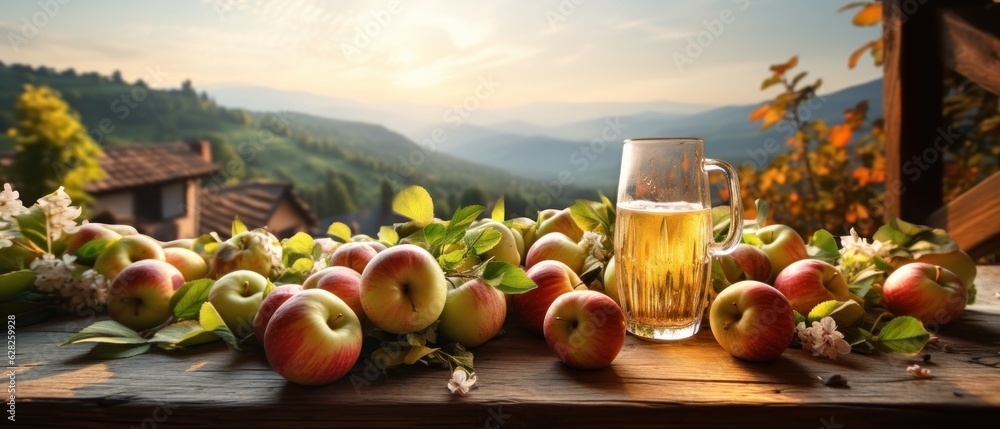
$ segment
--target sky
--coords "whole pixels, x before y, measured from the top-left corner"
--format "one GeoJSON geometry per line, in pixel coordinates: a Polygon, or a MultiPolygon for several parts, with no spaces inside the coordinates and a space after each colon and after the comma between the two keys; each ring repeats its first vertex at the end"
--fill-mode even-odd
{"type": "Polygon", "coordinates": [[[745,104],[769,97],[758,89],[770,66],[798,53],[800,69],[822,78],[827,92],[875,79],[882,73],[867,58],[854,70],[847,70],[847,58],[858,46],[878,36],[878,27],[858,28],[850,24],[852,13],[836,13],[847,0],[683,0],[663,1],[557,0],[453,1],[186,0],[154,2],[30,0],[0,2],[0,61],[108,73],[119,69],[127,80],[142,78],[155,87],[175,87],[190,78],[198,89],[248,85],[303,92],[373,104],[388,103],[447,106],[476,95],[485,82],[494,82],[487,107],[509,108],[532,103],[643,102],[662,100],[703,105],[745,104]]]}

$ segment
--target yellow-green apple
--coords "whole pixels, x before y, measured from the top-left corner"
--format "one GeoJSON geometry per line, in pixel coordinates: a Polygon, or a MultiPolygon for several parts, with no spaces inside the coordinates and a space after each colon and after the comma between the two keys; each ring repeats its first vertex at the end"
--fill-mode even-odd
{"type": "Polygon", "coordinates": [[[510,263],[514,265],[520,265],[521,260],[521,256],[518,252],[516,238],[504,224],[491,220],[487,220],[474,227],[469,229],[467,234],[471,234],[478,233],[487,229],[493,229],[501,234],[501,239],[495,246],[481,255],[484,260],[491,258],[495,261],[500,261],[510,263]]]}
{"type": "Polygon", "coordinates": [[[123,236],[106,247],[97,258],[93,269],[108,279],[114,279],[124,268],[137,261],[150,259],[163,261],[165,257],[162,249],[154,239],[144,235],[123,236]]]}
{"type": "Polygon", "coordinates": [[[893,258],[890,263],[894,268],[898,268],[906,264],[914,262],[920,262],[940,266],[947,269],[959,277],[967,288],[974,284],[977,274],[977,267],[974,260],[966,253],[960,250],[956,250],[951,252],[926,254],[915,259],[909,258],[893,258]]]}
{"type": "Polygon", "coordinates": [[[66,239],[66,253],[73,254],[86,244],[96,240],[102,240],[109,244],[123,237],[122,235],[100,224],[87,223],[82,225],[73,233],[68,235],[66,239]]]}
{"type": "Polygon", "coordinates": [[[474,279],[448,291],[445,307],[440,317],[439,332],[451,340],[459,343],[468,348],[479,346],[494,337],[501,329],[505,321],[507,309],[506,300],[504,294],[492,286],[478,279],[474,279]]]}
{"type": "Polygon", "coordinates": [[[171,247],[163,249],[165,261],[178,269],[183,275],[186,281],[190,281],[207,277],[208,265],[204,259],[198,254],[188,249],[175,247],[171,247]]]}
{"type": "Polygon", "coordinates": [[[219,245],[212,259],[210,266],[209,277],[215,279],[219,278],[229,273],[241,270],[247,270],[255,272],[265,277],[275,278],[283,271],[282,254],[280,243],[274,235],[264,229],[258,229],[239,233],[219,245]]]}
{"type": "Polygon", "coordinates": [[[899,267],[886,279],[882,289],[882,297],[887,309],[894,314],[912,316],[920,320],[930,328],[946,324],[958,317],[965,309],[968,297],[968,289],[959,277],[948,269],[925,263],[916,262],[899,267]]]}
{"type": "Polygon", "coordinates": [[[529,269],[538,263],[544,260],[554,260],[562,262],[572,269],[577,274],[582,273],[588,252],[579,244],[574,242],[565,235],[561,233],[555,232],[540,237],[529,250],[525,262],[525,266],[529,269]]]}
{"type": "Polygon", "coordinates": [[[426,249],[410,244],[404,244],[392,247],[376,255],[367,266],[362,274],[360,297],[364,313],[373,324],[384,331],[395,334],[403,334],[422,330],[428,327],[438,319],[444,308],[447,296],[447,281],[437,261],[426,249]]]}
{"type": "Polygon", "coordinates": [[[862,300],[851,292],[845,278],[837,268],[826,262],[813,259],[804,259],[791,264],[780,273],[774,283],[774,287],[784,295],[790,302],[793,309],[803,315],[807,315],[816,305],[825,301],[834,300],[844,301],[853,300],[861,304],[862,300]]]}
{"type": "Polygon", "coordinates": [[[169,304],[171,296],[185,281],[182,275],[174,266],[158,260],[140,260],[126,267],[115,277],[110,286],[107,306],[109,315],[114,320],[134,330],[142,330],[155,327],[167,321],[172,315],[172,309],[169,304]]]}
{"type": "Polygon", "coordinates": [[[303,286],[295,284],[285,284],[275,288],[264,297],[258,310],[253,320],[253,330],[258,341],[262,344],[265,337],[267,325],[276,310],[289,299],[296,294],[303,291],[303,286]]]}
{"type": "Polygon", "coordinates": [[[365,319],[365,314],[361,305],[360,294],[361,275],[352,269],[345,267],[335,266],[325,268],[315,273],[305,280],[302,286],[305,289],[310,289],[317,288],[326,290],[336,295],[349,305],[359,319],[364,323],[365,319]]]}
{"type": "Polygon", "coordinates": [[[321,289],[311,289],[295,294],[277,309],[268,323],[263,341],[264,350],[269,363],[281,376],[294,383],[305,385],[321,385],[336,381],[348,373],[360,357],[363,337],[361,323],[347,304],[333,294],[321,289]]]}
{"type": "Polygon", "coordinates": [[[561,262],[549,260],[537,263],[527,271],[527,275],[537,286],[536,288],[524,293],[513,295],[512,299],[517,317],[520,322],[527,330],[536,334],[542,334],[545,315],[553,301],[561,295],[570,292],[583,283],[579,277],[572,269],[561,262]]]}
{"type": "Polygon", "coordinates": [[[527,248],[525,247],[524,240],[522,234],[519,230],[513,228],[509,228],[510,232],[514,237],[517,251],[520,257],[518,264],[523,265],[526,258],[527,248]]]}
{"type": "Polygon", "coordinates": [[[379,253],[375,248],[363,242],[348,242],[338,247],[331,256],[330,265],[350,268],[358,273],[362,273],[371,260],[379,253]]]}
{"type": "Polygon", "coordinates": [[[783,269],[794,262],[808,257],[805,244],[800,235],[793,229],[785,225],[775,224],[760,229],[755,233],[762,243],[760,247],[767,255],[771,263],[771,268],[767,283],[772,283],[783,269]]]}
{"type": "Polygon", "coordinates": [[[526,256],[527,250],[530,249],[536,238],[536,221],[526,217],[520,217],[511,219],[511,230],[519,232],[523,242],[522,263],[526,256]]]}
{"type": "Polygon", "coordinates": [[[551,304],[545,316],[543,330],[545,340],[561,361],[569,366],[580,369],[597,369],[606,367],[612,363],[623,347],[626,334],[625,317],[620,307],[608,296],[595,291],[586,290],[569,292],[561,295],[551,304]]]}
{"type": "Polygon", "coordinates": [[[102,226],[111,230],[115,232],[124,237],[124,236],[139,235],[137,229],[129,225],[116,224],[96,223],[89,223],[95,225],[102,226]]]}
{"type": "Polygon", "coordinates": [[[711,329],[718,343],[732,355],[738,358],[751,361],[768,361],[779,357],[788,346],[795,332],[795,321],[792,307],[786,297],[768,284],[750,280],[739,282],[730,286],[719,293],[711,307],[709,318],[711,329]]]}
{"type": "Polygon", "coordinates": [[[764,282],[768,281],[771,273],[772,264],[766,253],[760,249],[748,244],[739,243],[732,253],[718,257],[727,279],[731,284],[743,280],[754,280],[764,282]]]}
{"type": "Polygon", "coordinates": [[[583,237],[583,231],[572,217],[569,208],[561,210],[549,209],[539,212],[538,220],[536,224],[536,240],[552,232],[561,232],[575,242],[579,242],[583,237]]]}
{"type": "Polygon", "coordinates": [[[611,297],[615,302],[620,304],[618,290],[616,275],[616,269],[614,256],[613,255],[606,265],[604,270],[603,279],[604,293],[611,297]]]}
{"type": "Polygon", "coordinates": [[[263,292],[268,283],[268,279],[257,272],[246,270],[238,270],[227,274],[218,279],[210,290],[208,300],[215,308],[229,329],[240,339],[253,333],[253,320],[263,300],[263,292]]]}

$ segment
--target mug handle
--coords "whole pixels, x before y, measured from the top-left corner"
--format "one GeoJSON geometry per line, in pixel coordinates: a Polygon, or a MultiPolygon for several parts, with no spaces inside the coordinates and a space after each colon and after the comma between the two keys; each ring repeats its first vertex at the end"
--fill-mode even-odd
{"type": "Polygon", "coordinates": [[[738,176],[733,166],[726,161],[714,159],[705,159],[704,171],[709,172],[719,172],[725,175],[730,196],[730,210],[731,214],[730,223],[730,227],[726,239],[721,243],[713,243],[709,245],[709,252],[715,256],[725,255],[731,253],[741,241],[743,229],[743,212],[740,195],[740,186],[738,176]]]}

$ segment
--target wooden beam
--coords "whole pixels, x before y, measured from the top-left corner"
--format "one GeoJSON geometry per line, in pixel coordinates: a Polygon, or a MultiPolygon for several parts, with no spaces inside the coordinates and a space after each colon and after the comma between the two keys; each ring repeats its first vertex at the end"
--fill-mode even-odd
{"type": "Polygon", "coordinates": [[[934,2],[921,3],[907,0],[883,0],[883,24],[885,44],[884,83],[884,106],[886,145],[886,217],[894,215],[912,222],[923,223],[932,212],[943,205],[942,174],[942,155],[934,145],[936,139],[940,139],[942,103],[942,67],[940,52],[940,37],[937,37],[938,23],[934,2]]]}
{"type": "Polygon", "coordinates": [[[1000,34],[1000,20],[1000,6],[991,11],[982,5],[973,7],[959,7],[944,9],[940,15],[942,58],[944,64],[994,94],[1000,94],[1000,34]]]}
{"type": "Polygon", "coordinates": [[[974,258],[985,256],[997,251],[997,240],[1000,240],[1000,173],[995,173],[971,189],[963,193],[949,203],[932,214],[928,220],[928,225],[943,228],[953,237],[960,247],[974,258]]]}

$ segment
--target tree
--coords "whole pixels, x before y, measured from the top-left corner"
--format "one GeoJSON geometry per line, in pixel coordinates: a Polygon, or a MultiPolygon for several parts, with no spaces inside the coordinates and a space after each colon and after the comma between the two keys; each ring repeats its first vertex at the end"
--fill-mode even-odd
{"type": "Polygon", "coordinates": [[[99,164],[98,159],[102,152],[100,148],[89,136],[79,120],[79,115],[62,100],[59,93],[47,87],[26,85],[16,104],[15,113],[15,126],[7,132],[16,144],[15,162],[11,170],[11,179],[17,183],[24,201],[32,201],[53,191],[61,185],[76,204],[89,204],[93,199],[84,191],[85,185],[103,179],[104,173],[99,164]]]}
{"type": "Polygon", "coordinates": [[[185,79],[182,83],[181,91],[186,95],[193,96],[191,97],[197,96],[197,92],[196,92],[190,79],[185,79]]]}
{"type": "Polygon", "coordinates": [[[458,200],[458,206],[481,205],[486,206],[488,201],[488,197],[485,191],[480,187],[477,186],[473,187],[468,187],[463,190],[458,200]]]}
{"type": "Polygon", "coordinates": [[[217,165],[227,177],[227,182],[237,182],[246,176],[246,165],[245,161],[237,152],[230,142],[224,136],[214,133],[209,133],[204,136],[204,140],[208,141],[211,149],[211,155],[213,163],[217,165]]]}
{"type": "Polygon", "coordinates": [[[120,71],[119,70],[115,70],[112,74],[111,78],[111,82],[115,84],[125,84],[125,82],[120,71]]]}

